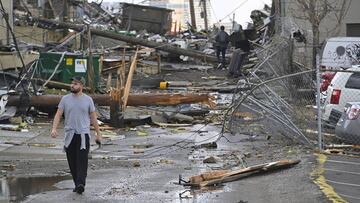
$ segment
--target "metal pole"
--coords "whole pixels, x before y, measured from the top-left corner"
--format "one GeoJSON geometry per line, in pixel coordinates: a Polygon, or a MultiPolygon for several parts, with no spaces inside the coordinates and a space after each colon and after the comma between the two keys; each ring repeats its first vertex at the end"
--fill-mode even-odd
{"type": "Polygon", "coordinates": [[[321,152],[323,150],[322,135],[321,129],[322,131],[321,122],[321,112],[320,95],[320,59],[319,54],[317,54],[316,57],[316,75],[317,87],[316,85],[317,95],[316,99],[317,107],[317,118],[318,136],[318,147],[321,152]]]}

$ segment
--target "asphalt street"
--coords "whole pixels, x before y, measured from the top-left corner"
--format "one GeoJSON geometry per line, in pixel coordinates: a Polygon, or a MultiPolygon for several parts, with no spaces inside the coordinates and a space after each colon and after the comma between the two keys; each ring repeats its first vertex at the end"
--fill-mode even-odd
{"type": "Polygon", "coordinates": [[[328,184],[333,187],[335,192],[342,198],[346,201],[351,203],[355,203],[360,202],[360,158],[355,157],[341,156],[332,156],[328,156],[324,165],[324,176],[328,184]]]}

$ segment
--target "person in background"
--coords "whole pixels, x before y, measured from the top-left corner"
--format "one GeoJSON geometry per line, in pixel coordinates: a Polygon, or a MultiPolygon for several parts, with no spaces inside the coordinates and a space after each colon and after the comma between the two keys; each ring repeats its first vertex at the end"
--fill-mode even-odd
{"type": "Polygon", "coordinates": [[[238,25],[238,29],[231,34],[230,39],[235,48],[235,50],[233,54],[230,62],[228,76],[231,77],[238,77],[242,75],[243,75],[242,66],[246,64],[248,61],[248,56],[250,52],[251,47],[250,43],[245,34],[244,30],[243,30],[241,25],[238,25]]]}
{"type": "Polygon", "coordinates": [[[227,32],[226,33],[225,28],[224,26],[220,26],[220,30],[217,34],[215,38],[216,46],[216,55],[218,59],[219,64],[217,68],[221,68],[225,67],[225,62],[226,62],[225,58],[226,50],[228,46],[229,40],[229,36],[227,32]],[[222,54],[222,58],[220,60],[220,53],[222,54]]]}

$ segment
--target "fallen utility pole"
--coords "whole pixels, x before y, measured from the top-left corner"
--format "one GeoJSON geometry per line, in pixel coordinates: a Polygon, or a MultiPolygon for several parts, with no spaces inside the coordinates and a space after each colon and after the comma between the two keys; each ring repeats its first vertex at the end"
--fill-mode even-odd
{"type": "MultiPolygon", "coordinates": [[[[100,30],[91,28],[90,30],[92,35],[95,35],[113,39],[118,40],[137,45],[139,45],[151,48],[156,48],[156,49],[175,54],[187,56],[199,59],[205,62],[214,63],[218,62],[216,56],[207,54],[200,52],[192,50],[179,48],[170,44],[159,43],[138,38],[128,36],[113,32],[105,31],[100,30]]],[[[39,18],[32,18],[33,21],[36,22],[48,24],[51,24],[51,29],[57,28],[61,28],[72,29],[80,32],[83,30],[85,25],[74,24],[72,23],[68,23],[45,19],[39,18]]]]}
{"type": "MultiPolygon", "coordinates": [[[[212,97],[206,94],[133,94],[129,96],[127,105],[130,106],[172,106],[180,104],[203,103],[207,104],[212,107],[215,107],[212,101],[212,97]]],[[[41,95],[39,96],[29,96],[30,102],[30,106],[39,107],[54,107],[58,105],[63,95],[41,95]]],[[[93,99],[95,104],[102,106],[110,106],[114,101],[112,100],[110,95],[90,95],[93,99]]],[[[21,105],[20,96],[9,96],[7,106],[17,106],[21,105]]]]}

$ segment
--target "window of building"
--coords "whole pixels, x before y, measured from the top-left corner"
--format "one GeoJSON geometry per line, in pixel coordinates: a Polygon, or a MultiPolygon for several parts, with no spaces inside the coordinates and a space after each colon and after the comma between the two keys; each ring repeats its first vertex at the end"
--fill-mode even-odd
{"type": "Polygon", "coordinates": [[[360,23],[353,23],[349,24],[346,24],[346,36],[351,37],[360,37],[360,23]]]}

